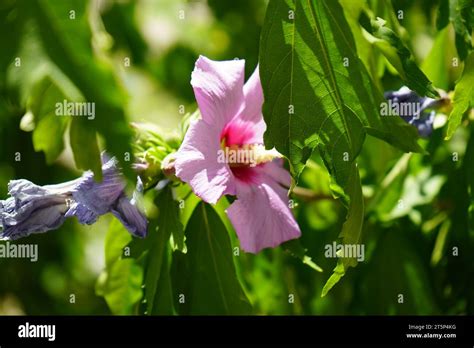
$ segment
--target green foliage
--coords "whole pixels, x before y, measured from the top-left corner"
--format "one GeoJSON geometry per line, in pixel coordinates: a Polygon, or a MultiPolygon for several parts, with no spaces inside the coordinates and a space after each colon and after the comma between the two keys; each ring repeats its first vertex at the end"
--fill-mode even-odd
{"type": "Polygon", "coordinates": [[[384,179],[380,186],[380,190],[373,199],[368,209],[370,211],[374,211],[380,221],[392,221],[408,215],[412,219],[419,222],[420,218],[417,209],[421,206],[428,204],[438,195],[440,190],[446,180],[445,176],[433,174],[431,168],[425,168],[420,164],[421,158],[408,155],[404,155],[398,161],[384,179]]]}
{"type": "Polygon", "coordinates": [[[449,83],[449,72],[446,68],[446,64],[448,56],[446,53],[446,48],[448,44],[449,34],[448,29],[445,28],[438,32],[435,39],[433,46],[428,55],[423,62],[421,68],[426,75],[433,83],[436,87],[441,88],[447,90],[449,83]]]}
{"type": "MultiPolygon", "coordinates": [[[[363,29],[359,22],[359,18],[366,10],[367,5],[365,1],[361,0],[340,0],[340,3],[343,8],[345,17],[349,25],[355,41],[358,55],[361,60],[364,64],[371,77],[373,82],[377,84],[384,71],[384,62],[383,57],[379,51],[367,39],[363,29]]],[[[381,90],[382,86],[378,85],[377,87],[381,90]]]]}
{"type": "Polygon", "coordinates": [[[455,30],[455,42],[458,53],[461,59],[464,60],[472,49],[472,31],[474,23],[474,4],[473,0],[450,0],[449,5],[449,18],[455,30]]]}
{"type": "MultiPolygon", "coordinates": [[[[348,187],[350,191],[348,193],[351,198],[348,209],[348,214],[339,237],[341,238],[343,244],[352,245],[360,244],[364,214],[364,199],[362,193],[362,188],[360,184],[359,172],[355,164],[354,164],[350,174],[348,187]]],[[[322,290],[321,296],[325,296],[328,292],[344,275],[347,270],[350,266],[354,267],[357,265],[357,261],[355,257],[350,257],[342,253],[338,255],[338,262],[333,274],[330,277],[322,290]]]]}
{"type": "Polygon", "coordinates": [[[125,259],[117,262],[112,265],[107,276],[107,280],[105,285],[105,289],[101,290],[106,301],[112,313],[119,315],[129,315],[134,313],[136,304],[141,298],[142,294],[141,284],[143,276],[141,267],[134,262],[136,261],[129,259],[125,259]]]}
{"type": "Polygon", "coordinates": [[[450,15],[449,8],[450,0],[440,0],[439,3],[436,20],[436,26],[439,31],[446,27],[449,23],[449,19],[450,15]]]}
{"type": "Polygon", "coordinates": [[[437,22],[437,29],[440,30],[446,27],[451,21],[455,34],[455,43],[458,54],[462,61],[464,60],[472,49],[472,38],[471,36],[474,23],[474,2],[471,0],[440,0],[440,4],[438,9],[437,22]]]}
{"type": "Polygon", "coordinates": [[[129,315],[136,313],[136,307],[138,302],[142,297],[142,292],[143,272],[142,268],[134,259],[128,258],[124,258],[125,248],[131,239],[130,235],[119,221],[115,219],[111,221],[109,230],[107,234],[105,245],[106,269],[98,280],[96,287],[97,294],[104,297],[109,307],[113,314],[129,315]]]}
{"type": "Polygon", "coordinates": [[[463,168],[465,172],[465,186],[470,199],[468,211],[468,228],[470,233],[474,233],[474,138],[471,124],[471,130],[470,137],[468,142],[464,160],[463,163],[463,168]]]}
{"type": "Polygon", "coordinates": [[[427,276],[428,265],[421,260],[422,251],[416,249],[414,238],[408,232],[393,228],[382,234],[379,241],[371,262],[368,266],[365,277],[360,281],[364,282],[362,290],[370,300],[363,304],[367,312],[375,315],[383,313],[392,315],[397,314],[406,314],[418,313],[424,315],[431,315],[437,312],[432,284],[427,276]]]}
{"type": "MultiPolygon", "coordinates": [[[[95,138],[93,134],[97,131],[103,135],[106,141],[107,150],[118,158],[127,176],[132,177],[132,173],[128,163],[124,159],[126,153],[131,154],[131,131],[128,126],[124,112],[125,93],[117,83],[111,65],[103,59],[99,60],[94,54],[91,44],[92,40],[100,39],[91,35],[87,3],[82,1],[75,1],[71,3],[62,2],[54,5],[49,1],[38,1],[33,4],[31,12],[38,26],[45,50],[51,60],[72,80],[81,91],[86,101],[94,103],[96,116],[93,121],[88,123],[89,134],[85,136],[89,139],[95,138]],[[111,116],[114,122],[108,121],[111,116]]],[[[100,172],[100,158],[94,150],[94,156],[85,161],[82,155],[75,154],[79,160],[78,167],[89,167],[99,176],[100,172]]]]}
{"type": "Polygon", "coordinates": [[[461,123],[463,115],[468,109],[470,105],[474,105],[474,55],[472,52],[466,59],[463,73],[460,79],[456,84],[453,101],[453,109],[449,116],[448,128],[447,130],[446,139],[450,139],[458,127],[461,123]]]}
{"type": "Polygon", "coordinates": [[[411,53],[394,31],[384,25],[387,22],[380,18],[371,21],[370,35],[367,35],[370,42],[374,44],[394,67],[400,75],[406,85],[411,89],[415,91],[421,96],[426,95],[433,98],[438,97],[438,93],[433,87],[430,81],[418,67],[411,53]]]}
{"type": "Polygon", "coordinates": [[[94,172],[96,180],[101,180],[102,174],[100,156],[100,151],[97,142],[97,135],[94,128],[89,128],[88,125],[87,120],[75,119],[71,120],[70,133],[70,142],[73,152],[76,165],[78,168],[86,170],[90,168],[94,172]]]}
{"type": "Polygon", "coordinates": [[[361,199],[359,195],[360,187],[355,160],[361,150],[367,132],[380,138],[406,151],[420,151],[415,130],[399,119],[391,117],[381,118],[379,112],[383,99],[356,54],[356,46],[340,5],[334,1],[313,1],[302,3],[289,0],[285,2],[270,2],[261,39],[261,61],[260,70],[265,97],[263,112],[268,127],[265,136],[265,145],[270,148],[274,146],[289,159],[296,180],[313,150],[318,149],[333,179],[332,188],[335,194],[342,197],[348,209],[348,229],[343,231],[343,240],[348,237],[352,240],[358,241],[363,220],[363,207],[359,205],[361,199]],[[308,100],[314,100],[313,104],[308,104],[308,100]],[[353,198],[358,203],[350,203],[353,198]]]}
{"type": "Polygon", "coordinates": [[[179,209],[172,195],[171,187],[167,186],[154,200],[159,213],[158,217],[152,220],[149,229],[149,235],[145,241],[146,245],[145,278],[145,289],[146,313],[150,315],[159,314],[174,314],[173,299],[171,290],[170,267],[170,258],[171,254],[170,237],[174,236],[173,240],[184,250],[184,234],[183,227],[179,218],[179,209]]]}
{"type": "Polygon", "coordinates": [[[46,161],[50,164],[54,162],[64,149],[63,135],[68,125],[68,118],[58,118],[55,114],[55,101],[64,99],[64,95],[57,85],[48,79],[44,79],[41,83],[36,86],[37,90],[37,94],[33,93],[31,111],[34,116],[36,125],[33,135],[33,144],[36,151],[44,151],[46,157],[46,161]]]}
{"type": "MultiPolygon", "coordinates": [[[[0,29],[2,33],[9,33],[9,35],[0,35],[0,47],[2,47],[2,53],[0,56],[0,91],[2,94],[6,93],[6,72],[7,68],[11,63],[20,43],[17,39],[24,28],[24,22],[18,13],[11,15],[15,7],[13,3],[5,3],[0,9],[0,29]]],[[[7,115],[3,112],[5,105],[4,97],[1,97],[2,102],[0,110],[0,117],[4,117],[7,115]]]]}
{"type": "Polygon", "coordinates": [[[6,198],[9,179],[24,178],[39,184],[55,184],[78,177],[77,169],[92,169],[100,180],[100,153],[104,150],[116,156],[134,183],[138,174],[144,183],[146,214],[150,225],[147,239],[133,238],[109,213],[91,227],[70,219],[57,231],[28,237],[25,242],[39,245],[41,258],[34,264],[0,258],[4,281],[0,281],[0,314],[34,314],[207,315],[211,314],[306,315],[474,314],[474,262],[474,166],[473,105],[472,0],[408,1],[350,0],[269,0],[175,2],[165,1],[110,2],[97,7],[94,1],[6,0],[0,6],[0,153],[0,199],[6,198]],[[265,146],[274,147],[288,158],[294,182],[288,197],[303,237],[254,254],[244,253],[225,211],[235,198],[225,197],[214,206],[206,205],[190,188],[173,177],[172,154],[179,148],[191,120],[199,117],[190,80],[195,61],[200,54],[215,60],[245,58],[247,78],[259,61],[265,99],[263,112],[267,127],[265,146]],[[397,116],[381,117],[384,91],[399,89],[403,84],[425,96],[438,97],[433,86],[444,89],[453,103],[438,110],[432,135],[420,140],[415,129],[397,116]],[[96,119],[56,116],[56,102],[95,102],[96,119]],[[324,250],[335,243],[365,246],[364,261],[340,253],[328,257],[324,250]],[[186,25],[175,15],[183,8],[186,14],[186,25]],[[71,293],[77,294],[77,306],[68,300],[71,293]],[[162,172],[162,164],[170,165],[167,174],[162,172]]]}
{"type": "Polygon", "coordinates": [[[323,272],[322,268],[312,261],[311,257],[310,257],[306,254],[307,250],[307,249],[304,248],[299,240],[291,240],[282,244],[282,248],[289,253],[289,254],[302,261],[302,263],[307,265],[314,270],[319,272],[323,272]]]}
{"type": "Polygon", "coordinates": [[[405,150],[420,151],[416,141],[416,131],[394,118],[379,119],[379,108],[383,100],[379,92],[373,87],[364,68],[355,54],[355,46],[347,23],[337,2],[306,3],[302,6],[297,2],[271,2],[268,9],[261,42],[261,63],[260,70],[265,96],[263,112],[268,128],[265,137],[266,147],[274,146],[289,159],[293,167],[293,172],[297,177],[314,148],[318,147],[331,172],[340,186],[344,187],[352,164],[360,151],[366,131],[376,135],[405,150]],[[295,20],[287,18],[289,11],[294,11],[295,20]],[[310,98],[315,100],[314,105],[307,105],[310,98]],[[349,66],[343,66],[346,57],[349,66]]]}
{"type": "Polygon", "coordinates": [[[233,254],[227,230],[218,215],[212,207],[200,202],[195,209],[187,225],[185,233],[187,238],[188,250],[187,254],[183,254],[176,258],[177,263],[174,267],[175,275],[174,283],[177,294],[185,294],[184,303],[177,298],[176,305],[180,314],[250,314],[251,306],[237,278],[234,265],[233,254]]]}

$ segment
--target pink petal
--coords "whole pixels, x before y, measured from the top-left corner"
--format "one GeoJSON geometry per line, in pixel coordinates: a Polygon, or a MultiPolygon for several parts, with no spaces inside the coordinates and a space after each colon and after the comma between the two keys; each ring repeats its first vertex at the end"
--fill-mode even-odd
{"type": "Polygon", "coordinates": [[[258,123],[263,120],[262,111],[262,107],[264,99],[263,92],[259,75],[259,67],[257,66],[252,75],[245,84],[243,88],[245,101],[245,108],[242,114],[242,119],[246,120],[253,121],[253,123],[258,123]]]}
{"type": "Polygon", "coordinates": [[[198,120],[191,123],[183,142],[176,155],[175,167],[177,176],[192,187],[194,193],[206,202],[214,204],[225,194],[235,194],[234,179],[232,174],[227,164],[218,162],[218,151],[220,148],[220,140],[219,136],[221,131],[216,125],[209,124],[202,120],[198,120]]]}
{"type": "Polygon", "coordinates": [[[244,95],[243,93],[245,60],[218,61],[214,61],[202,56],[200,56],[196,62],[191,81],[203,120],[207,123],[215,125],[222,129],[244,106],[244,95]]]}
{"type": "Polygon", "coordinates": [[[252,136],[247,138],[247,144],[262,144],[264,143],[263,138],[264,133],[266,129],[266,125],[263,119],[263,118],[258,122],[252,125],[253,132],[252,136]]]}
{"type": "Polygon", "coordinates": [[[235,131],[229,131],[230,135],[230,144],[263,144],[263,135],[266,129],[266,125],[263,118],[262,111],[262,107],[264,99],[259,74],[259,68],[257,67],[249,79],[245,84],[243,88],[245,102],[245,106],[239,113],[230,123],[235,131]]]}
{"type": "Polygon", "coordinates": [[[221,138],[225,138],[225,142],[227,146],[236,145],[241,146],[245,144],[263,144],[263,134],[265,130],[265,125],[262,119],[263,129],[260,124],[257,125],[251,121],[246,121],[236,117],[226,125],[221,135],[221,138]]]}
{"type": "Polygon", "coordinates": [[[263,166],[259,167],[259,171],[263,174],[267,176],[281,185],[285,186],[288,189],[291,185],[291,175],[283,166],[284,161],[280,157],[270,162],[265,163],[263,166]]]}
{"type": "Polygon", "coordinates": [[[282,197],[286,190],[281,187],[275,182],[264,182],[258,185],[253,185],[237,184],[238,190],[237,199],[227,210],[228,215],[235,229],[239,239],[241,247],[245,252],[256,253],[265,248],[271,247],[275,247],[286,241],[300,237],[301,233],[299,227],[294,218],[287,204],[287,199],[282,197]]]}

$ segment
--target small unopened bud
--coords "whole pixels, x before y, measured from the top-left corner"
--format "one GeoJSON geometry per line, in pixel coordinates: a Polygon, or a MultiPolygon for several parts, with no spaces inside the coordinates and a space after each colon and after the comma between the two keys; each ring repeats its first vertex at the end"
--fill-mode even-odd
{"type": "Polygon", "coordinates": [[[161,163],[161,169],[164,175],[168,178],[172,180],[178,180],[178,179],[175,174],[176,173],[175,168],[175,162],[176,158],[175,155],[177,153],[171,153],[164,158],[161,163]]]}

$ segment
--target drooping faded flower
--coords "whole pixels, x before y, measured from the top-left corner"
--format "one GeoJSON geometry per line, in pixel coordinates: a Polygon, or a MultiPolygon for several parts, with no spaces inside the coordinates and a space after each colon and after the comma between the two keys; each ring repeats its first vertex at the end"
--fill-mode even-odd
{"type": "Polygon", "coordinates": [[[298,238],[301,232],[288,206],[287,192],[291,181],[290,175],[283,167],[283,162],[276,150],[266,151],[263,145],[263,134],[266,128],[262,114],[263,94],[257,68],[244,86],[244,60],[238,60],[217,62],[201,56],[196,62],[191,81],[202,117],[198,120],[192,121],[181,146],[175,157],[176,175],[185,182],[189,183],[196,195],[205,201],[214,204],[225,194],[234,195],[238,198],[226,211],[236,231],[244,251],[255,253],[264,248],[276,246],[290,239],[298,238]]]}
{"type": "MultiPolygon", "coordinates": [[[[76,216],[81,224],[92,224],[102,215],[111,212],[120,220],[131,234],[140,237],[145,237],[147,230],[147,220],[137,205],[137,198],[135,193],[133,199],[129,201],[124,192],[125,185],[118,169],[116,158],[108,159],[103,158],[103,182],[95,182],[93,172],[87,171],[78,179],[61,184],[55,185],[38,186],[31,182],[23,179],[10,181],[8,189],[11,197],[5,200],[0,200],[0,238],[12,240],[22,238],[34,233],[41,233],[51,230],[56,229],[63,224],[66,218],[76,216]]],[[[137,190],[141,190],[141,182],[138,181],[137,190]]]]}
{"type": "Polygon", "coordinates": [[[40,233],[57,228],[62,225],[65,219],[65,214],[68,209],[67,201],[70,196],[68,190],[73,188],[73,182],[68,185],[55,185],[40,187],[24,179],[10,181],[8,187],[9,194],[11,197],[6,200],[0,200],[0,238],[13,240],[27,236],[32,233],[40,233]]]}
{"type": "Polygon", "coordinates": [[[444,103],[443,99],[438,100],[427,97],[421,97],[404,85],[397,91],[389,91],[384,93],[385,98],[390,102],[393,110],[397,111],[398,115],[404,119],[408,123],[416,127],[420,136],[425,137],[430,136],[433,130],[434,119],[436,113],[433,109],[438,107],[444,103]]]}

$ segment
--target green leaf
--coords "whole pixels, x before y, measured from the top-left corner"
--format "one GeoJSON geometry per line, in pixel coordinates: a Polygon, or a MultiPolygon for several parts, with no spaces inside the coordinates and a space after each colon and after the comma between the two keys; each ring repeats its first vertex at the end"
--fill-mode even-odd
{"type": "Polygon", "coordinates": [[[237,278],[233,260],[233,255],[227,231],[223,223],[213,208],[201,201],[197,206],[187,225],[185,234],[187,238],[188,250],[187,254],[181,254],[175,265],[176,277],[174,281],[176,293],[184,295],[184,303],[177,300],[176,306],[180,314],[215,315],[230,314],[250,314],[251,306],[237,278]]]}
{"type": "Polygon", "coordinates": [[[94,178],[98,181],[102,180],[101,160],[99,147],[97,141],[97,135],[95,129],[88,126],[90,125],[90,121],[86,119],[74,118],[71,123],[70,130],[70,142],[76,165],[77,168],[85,170],[90,169],[94,172],[94,178]]]}
{"type": "Polygon", "coordinates": [[[267,127],[265,143],[268,148],[274,147],[288,158],[292,166],[292,174],[296,180],[312,152],[317,147],[332,177],[331,190],[341,198],[348,209],[348,219],[345,225],[353,229],[343,228],[343,240],[357,241],[362,227],[363,208],[360,182],[355,161],[362,147],[366,132],[400,148],[405,151],[422,151],[416,141],[418,137],[416,129],[408,125],[400,117],[379,117],[384,98],[371,81],[364,66],[357,56],[356,46],[342,9],[337,1],[324,0],[303,2],[287,0],[269,2],[262,33],[260,52],[260,71],[265,98],[263,112],[267,127]]]}
{"type": "Polygon", "coordinates": [[[152,315],[156,314],[161,315],[173,315],[177,313],[174,307],[174,301],[175,295],[173,291],[172,286],[170,271],[172,256],[171,251],[169,246],[167,245],[163,256],[163,260],[161,264],[162,268],[160,272],[160,276],[156,288],[156,293],[154,303],[150,313],[148,313],[152,315]]]}
{"type": "MultiPolygon", "coordinates": [[[[414,174],[410,174],[404,179],[402,188],[399,192],[401,197],[388,213],[383,214],[382,212],[380,219],[383,220],[392,220],[407,215],[412,216],[415,211],[415,207],[430,204],[435,199],[446,180],[446,177],[442,175],[432,173],[432,169],[429,167],[424,167],[414,174]]],[[[411,172],[415,171],[412,165],[411,172]]]]}
{"type": "Polygon", "coordinates": [[[57,116],[55,112],[55,103],[64,99],[64,95],[57,85],[48,78],[46,78],[36,85],[30,99],[30,112],[32,112],[36,125],[33,134],[33,143],[35,151],[44,151],[47,163],[50,164],[55,161],[57,157],[61,154],[64,148],[64,144],[63,137],[70,119],[66,117],[57,116]]]}
{"type": "Polygon", "coordinates": [[[405,216],[411,217],[414,222],[421,223],[416,215],[419,215],[417,208],[432,203],[439,193],[446,180],[445,176],[434,173],[431,167],[424,166],[422,156],[411,156],[405,153],[393,166],[380,185],[377,193],[373,198],[369,205],[368,210],[376,213],[378,219],[385,222],[395,220],[405,216]]]}
{"type": "MultiPolygon", "coordinates": [[[[65,99],[73,101],[83,101],[83,97],[71,81],[51,61],[42,48],[37,29],[33,21],[29,18],[27,27],[20,40],[20,50],[17,55],[21,58],[21,68],[11,65],[8,72],[8,82],[10,86],[18,89],[20,102],[22,106],[26,108],[27,112],[23,118],[20,127],[25,130],[30,131],[34,129],[33,140],[35,151],[41,151],[45,153],[47,163],[51,164],[60,154],[64,148],[63,135],[71,118],[56,114],[56,103],[61,102],[65,99]],[[24,128],[25,120],[29,121],[27,129],[24,128]]],[[[26,9],[22,8],[17,10],[22,12],[26,9]]]]}
{"type": "Polygon", "coordinates": [[[378,17],[383,18],[387,21],[388,25],[402,40],[406,41],[408,38],[408,34],[405,28],[400,24],[400,20],[398,17],[400,14],[400,10],[396,11],[394,7],[392,6],[392,2],[390,1],[368,0],[368,6],[373,13],[372,17],[378,17]]]}
{"type": "Polygon", "coordinates": [[[458,54],[462,61],[464,60],[472,49],[472,37],[471,35],[474,23],[474,0],[449,0],[449,18],[454,27],[455,35],[455,43],[458,54]]]}
{"type": "Polygon", "coordinates": [[[338,0],[344,10],[344,14],[351,29],[357,48],[358,55],[368,71],[373,81],[378,84],[377,88],[381,89],[380,78],[383,73],[383,65],[385,61],[381,54],[366,38],[363,33],[363,29],[359,23],[359,18],[366,8],[367,5],[365,0],[338,0]]]}
{"type": "Polygon", "coordinates": [[[169,257],[169,243],[171,235],[180,235],[175,239],[180,239],[184,249],[184,236],[183,227],[179,219],[179,208],[176,201],[173,198],[171,187],[167,186],[155,199],[155,204],[159,211],[159,215],[157,219],[153,220],[149,229],[149,235],[146,240],[149,246],[146,264],[145,295],[147,306],[147,313],[151,315],[156,314],[170,314],[174,313],[172,297],[170,292],[171,286],[169,271],[170,264],[169,257]],[[165,301],[166,297],[170,301],[165,301]]]}
{"type": "Polygon", "coordinates": [[[385,26],[385,21],[378,17],[377,20],[371,20],[371,28],[366,28],[371,32],[366,35],[369,41],[375,45],[395,68],[406,85],[411,89],[415,91],[421,96],[428,96],[432,98],[438,97],[438,94],[430,81],[417,65],[409,49],[405,46],[403,42],[393,30],[385,26]]]}
{"type": "MultiPolygon", "coordinates": [[[[84,99],[81,94],[74,85],[49,58],[46,54],[41,44],[39,33],[34,21],[27,19],[24,34],[17,39],[20,45],[17,57],[21,58],[21,66],[17,67],[12,64],[9,67],[7,77],[9,86],[18,89],[20,103],[27,108],[43,104],[42,95],[44,88],[48,81],[57,86],[65,97],[70,98],[75,101],[80,101],[84,99]]],[[[25,8],[21,7],[17,10],[21,12],[25,11],[28,12],[25,8]]],[[[55,102],[62,101],[57,99],[55,102]]]]}
{"type": "Polygon", "coordinates": [[[175,190],[177,199],[179,201],[183,200],[183,206],[180,213],[180,219],[184,229],[186,228],[189,221],[196,207],[199,203],[201,201],[199,197],[196,196],[189,185],[183,185],[176,186],[175,190]]]}
{"type": "Polygon", "coordinates": [[[181,252],[186,253],[187,249],[185,242],[185,238],[184,229],[182,224],[180,220],[180,211],[179,204],[171,195],[168,199],[169,206],[165,208],[167,215],[160,217],[167,220],[167,224],[172,226],[166,227],[171,229],[171,243],[173,251],[177,250],[181,252]]]}
{"type": "Polygon", "coordinates": [[[303,2],[287,0],[270,2],[262,32],[260,51],[260,71],[265,98],[263,112],[267,127],[265,135],[265,143],[268,148],[275,147],[290,160],[293,176],[297,178],[313,150],[318,147],[328,168],[340,186],[344,188],[352,163],[360,151],[366,131],[406,151],[422,151],[416,142],[418,136],[416,130],[397,117],[379,117],[381,105],[384,101],[383,96],[373,85],[363,65],[357,57],[356,47],[341,8],[336,1],[315,1],[303,2]],[[289,13],[294,13],[294,20],[289,17],[289,13]]]}
{"type": "Polygon", "coordinates": [[[18,54],[18,50],[20,42],[18,39],[23,31],[27,23],[22,16],[18,15],[18,10],[15,2],[3,2],[0,8],[0,32],[5,33],[4,35],[0,35],[0,46],[2,49],[2,54],[0,54],[0,90],[1,94],[0,101],[0,117],[4,117],[6,109],[3,106],[6,89],[6,79],[7,69],[14,59],[16,54],[18,54]]]}
{"type": "MultiPolygon", "coordinates": [[[[238,281],[239,281],[245,293],[248,289],[244,287],[244,279],[242,267],[242,263],[239,257],[235,257],[238,250],[238,256],[241,252],[240,243],[238,239],[237,234],[227,214],[227,210],[231,204],[228,197],[224,195],[215,205],[211,205],[211,206],[217,214],[224,225],[226,229],[229,236],[231,247],[233,251],[234,259],[234,265],[238,281]]],[[[193,207],[193,212],[195,207],[200,201],[197,196],[193,195],[190,196],[194,196],[193,200],[189,199],[186,201],[186,205],[191,204],[193,207]],[[194,199],[199,200],[195,205],[194,199]]],[[[182,219],[186,219],[185,214],[181,215],[182,219]]],[[[186,210],[185,207],[182,211],[186,210]]]]}
{"type": "Polygon", "coordinates": [[[135,260],[130,258],[124,259],[124,249],[131,240],[131,236],[123,226],[117,219],[113,219],[106,236],[105,246],[106,268],[105,272],[100,276],[96,286],[96,290],[97,294],[104,297],[109,307],[113,314],[129,315],[134,313],[135,308],[142,297],[143,268],[137,264],[135,260]]]}
{"type": "MultiPolygon", "coordinates": [[[[100,48],[98,35],[103,38],[104,33],[91,32],[89,20],[96,28],[100,28],[98,13],[94,9],[88,2],[77,0],[66,2],[53,2],[41,0],[31,4],[31,9],[32,18],[37,21],[44,48],[50,58],[74,83],[81,91],[86,101],[95,103],[95,118],[88,123],[89,134],[84,135],[91,139],[97,130],[105,138],[107,151],[112,154],[117,156],[126,175],[134,180],[134,175],[129,162],[125,161],[125,154],[131,154],[131,130],[128,126],[123,107],[126,102],[125,91],[118,85],[112,64],[95,56],[91,44],[94,40],[100,48]],[[74,19],[71,19],[71,11],[74,11],[74,19]]],[[[90,161],[80,161],[81,166],[88,166],[95,171],[99,170],[95,157],[90,161]]]]}
{"type": "Polygon", "coordinates": [[[463,161],[463,169],[466,181],[465,184],[468,194],[469,194],[470,202],[467,214],[468,218],[469,233],[474,233],[474,127],[471,123],[470,131],[470,135],[465,154],[463,161]]]}
{"type": "Polygon", "coordinates": [[[48,113],[50,114],[43,115],[40,121],[36,127],[33,134],[33,143],[35,151],[44,151],[46,158],[46,162],[49,164],[53,163],[62,152],[64,148],[63,135],[68,125],[67,119],[63,118],[58,118],[54,113],[48,113]]]}
{"type": "Polygon", "coordinates": [[[380,217],[390,212],[397,203],[402,195],[404,182],[408,174],[409,162],[413,154],[403,154],[392,167],[379,185],[378,189],[367,208],[367,212],[371,212],[375,211],[380,217]]]}
{"type": "Polygon", "coordinates": [[[378,225],[376,233],[379,236],[376,247],[367,265],[366,270],[359,281],[363,284],[360,288],[363,293],[361,307],[366,314],[373,315],[397,315],[434,315],[440,311],[438,307],[436,294],[433,287],[433,281],[428,263],[429,259],[420,249],[426,244],[419,244],[416,231],[409,230],[404,224],[399,227],[395,225],[388,230],[378,225]],[[403,303],[399,300],[403,294],[403,303]]]}
{"type": "Polygon", "coordinates": [[[448,56],[446,52],[448,45],[449,33],[447,27],[437,33],[433,46],[427,56],[422,63],[421,68],[426,75],[433,83],[437,87],[446,90],[449,88],[449,71],[447,68],[447,60],[448,56]]]}
{"type": "Polygon", "coordinates": [[[143,278],[143,269],[132,259],[121,259],[114,263],[110,270],[108,271],[107,282],[105,286],[104,297],[112,313],[118,315],[128,315],[133,314],[136,305],[142,297],[142,291],[141,287],[143,278]]]}
{"type": "Polygon", "coordinates": [[[325,297],[330,290],[336,285],[345,274],[346,270],[345,266],[343,262],[338,260],[336,267],[334,269],[332,274],[325,284],[322,290],[321,297],[325,297]]]}
{"type": "Polygon", "coordinates": [[[112,219],[108,230],[106,235],[105,242],[105,256],[106,268],[111,268],[113,264],[124,256],[124,249],[127,245],[132,239],[132,237],[123,226],[117,219],[112,219]]]}
{"type": "Polygon", "coordinates": [[[458,54],[461,59],[464,60],[472,49],[472,40],[471,35],[474,22],[474,4],[473,0],[440,0],[437,17],[437,29],[440,30],[444,28],[451,22],[455,32],[455,43],[458,54]]]}
{"type": "Polygon", "coordinates": [[[440,2],[437,13],[436,24],[438,31],[440,31],[444,28],[449,24],[449,0],[440,0],[440,2]]]}
{"type": "Polygon", "coordinates": [[[281,245],[284,250],[294,257],[302,261],[302,263],[307,265],[314,270],[319,272],[323,272],[323,269],[315,263],[312,260],[306,253],[307,249],[304,248],[299,239],[295,240],[291,240],[287,242],[286,242],[281,245]]]}
{"type": "Polygon", "coordinates": [[[467,111],[470,105],[474,105],[474,53],[471,53],[466,59],[462,76],[457,82],[454,90],[453,107],[448,119],[448,127],[445,139],[447,140],[451,138],[454,133],[461,123],[463,114],[467,111]]]}
{"type": "Polygon", "coordinates": [[[446,244],[447,236],[449,232],[451,224],[451,221],[448,219],[442,223],[437,235],[434,247],[432,252],[431,259],[431,266],[435,266],[439,263],[443,256],[443,254],[446,248],[446,244]]]}
{"type": "MultiPolygon", "coordinates": [[[[342,230],[339,236],[341,239],[343,245],[353,245],[360,244],[361,238],[362,228],[364,217],[364,198],[362,192],[362,188],[360,184],[360,179],[358,169],[354,163],[349,179],[349,186],[350,190],[348,193],[351,198],[348,209],[348,214],[346,220],[343,225],[342,230]]],[[[349,257],[342,255],[338,255],[338,260],[337,265],[332,274],[324,286],[322,292],[322,298],[326,295],[338,281],[342,278],[349,267],[355,267],[357,264],[357,259],[354,257],[349,257]]]]}

